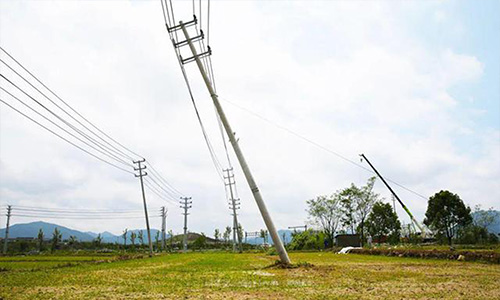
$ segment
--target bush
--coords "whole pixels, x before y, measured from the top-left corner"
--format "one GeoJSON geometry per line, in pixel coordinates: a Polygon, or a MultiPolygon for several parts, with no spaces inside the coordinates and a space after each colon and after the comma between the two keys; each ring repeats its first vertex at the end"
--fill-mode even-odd
{"type": "Polygon", "coordinates": [[[316,232],[310,229],[302,232],[292,233],[292,242],[288,245],[288,249],[293,250],[319,250],[325,248],[325,243],[326,235],[322,232],[316,232]]]}
{"type": "Polygon", "coordinates": [[[458,236],[456,242],[459,244],[485,244],[489,242],[489,236],[488,232],[485,228],[478,226],[474,225],[470,225],[459,229],[458,234],[458,236]]]}

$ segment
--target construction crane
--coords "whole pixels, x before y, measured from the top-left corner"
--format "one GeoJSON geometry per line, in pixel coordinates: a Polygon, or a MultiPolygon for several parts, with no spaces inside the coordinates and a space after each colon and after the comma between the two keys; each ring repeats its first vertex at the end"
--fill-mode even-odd
{"type": "Polygon", "coordinates": [[[360,154],[361,160],[361,161],[366,160],[366,161],[377,175],[382,181],[402,207],[408,215],[413,223],[421,232],[422,239],[423,237],[424,239],[426,235],[426,231],[425,231],[423,226],[417,221],[409,210],[394,191],[378,171],[371,163],[364,154],[360,154]]]}

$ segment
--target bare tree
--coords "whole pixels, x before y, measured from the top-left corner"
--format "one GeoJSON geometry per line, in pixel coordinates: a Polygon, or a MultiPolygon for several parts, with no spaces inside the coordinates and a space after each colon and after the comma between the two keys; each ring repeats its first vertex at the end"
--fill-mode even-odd
{"type": "Polygon", "coordinates": [[[122,236],[124,240],[124,246],[126,246],[127,240],[128,229],[126,228],[123,232],[122,236]]]}
{"type": "Polygon", "coordinates": [[[315,199],[307,200],[308,207],[307,211],[309,215],[312,219],[311,221],[315,224],[319,225],[323,230],[327,236],[328,240],[333,244],[334,236],[336,232],[340,222],[341,214],[341,200],[338,192],[330,196],[319,196],[315,199]]]}

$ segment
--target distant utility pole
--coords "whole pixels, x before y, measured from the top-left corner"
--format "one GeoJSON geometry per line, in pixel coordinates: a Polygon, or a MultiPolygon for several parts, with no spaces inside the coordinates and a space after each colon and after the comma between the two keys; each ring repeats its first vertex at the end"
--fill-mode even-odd
{"type": "Polygon", "coordinates": [[[3,254],[6,254],[7,252],[8,237],[9,233],[9,225],[10,221],[11,213],[12,208],[11,205],[8,205],[7,210],[7,219],[5,235],[4,242],[3,250],[3,254]]]}
{"type": "Polygon", "coordinates": [[[142,193],[143,201],[145,216],[147,230],[149,245],[149,256],[152,257],[153,253],[153,249],[151,237],[149,221],[147,207],[145,193],[143,181],[143,176],[147,176],[147,172],[143,172],[144,169],[146,169],[146,166],[141,166],[141,162],[142,163],[146,162],[145,161],[144,157],[142,160],[134,161],[133,162],[134,164],[138,164],[138,168],[134,168],[135,171],[139,171],[139,175],[135,174],[135,177],[139,177],[140,179],[142,193]]]}
{"type": "Polygon", "coordinates": [[[229,186],[230,195],[229,204],[232,211],[233,219],[233,252],[237,252],[237,247],[240,254],[242,251],[242,244],[241,246],[242,239],[238,226],[239,224],[237,218],[237,214],[236,210],[240,208],[238,205],[240,204],[240,199],[235,199],[233,189],[235,185],[233,170],[234,169],[230,168],[222,171],[227,172],[227,176],[224,176],[224,179],[227,180],[226,186],[229,186]]]}
{"type": "Polygon", "coordinates": [[[166,248],[166,219],[168,210],[164,205],[161,209],[161,213],[162,221],[161,229],[162,247],[161,247],[164,251],[166,248]]]}
{"type": "Polygon", "coordinates": [[[192,204],[191,197],[180,197],[180,199],[183,200],[179,202],[183,205],[181,206],[180,207],[184,209],[184,214],[183,212],[184,218],[184,226],[183,249],[184,254],[187,250],[187,242],[188,244],[187,237],[188,232],[187,229],[187,223],[188,209],[192,208],[193,207],[189,204],[192,204]]]}
{"type": "Polygon", "coordinates": [[[195,61],[203,78],[212,100],[233,148],[254,198],[274,243],[274,245],[280,257],[281,262],[285,264],[291,264],[288,254],[282,242],[265,204],[263,198],[247,163],[233,131],[219,101],[218,96],[215,91],[203,65],[200,58],[211,54],[211,50],[208,46],[208,51],[204,53],[198,54],[193,42],[203,38],[203,34],[202,36],[190,38],[186,27],[197,24],[196,16],[194,20],[186,23],[179,22],[179,25],[168,28],[168,32],[172,32],[182,30],[185,40],[177,43],[174,42],[174,47],[180,47],[188,44],[193,56],[185,59],[181,58],[181,62],[185,64],[192,61],[195,61]]]}

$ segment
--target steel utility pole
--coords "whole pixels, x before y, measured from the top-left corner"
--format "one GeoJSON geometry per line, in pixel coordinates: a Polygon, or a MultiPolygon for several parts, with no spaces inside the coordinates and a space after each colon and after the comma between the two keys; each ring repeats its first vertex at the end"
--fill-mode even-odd
{"type": "Polygon", "coordinates": [[[166,219],[168,210],[164,205],[161,209],[161,214],[162,220],[161,231],[162,247],[160,247],[164,250],[166,250],[166,219]]]}
{"type": "Polygon", "coordinates": [[[8,238],[9,232],[9,228],[11,213],[12,208],[11,205],[8,205],[7,208],[7,219],[5,235],[3,249],[3,254],[5,255],[7,252],[8,238]]]}
{"type": "Polygon", "coordinates": [[[185,24],[181,21],[178,26],[174,26],[167,29],[170,33],[181,29],[184,34],[186,40],[178,43],[174,43],[174,47],[180,47],[187,44],[189,47],[193,56],[184,60],[181,57],[181,62],[184,64],[194,60],[197,65],[212,99],[215,107],[230,141],[252,193],[273,241],[275,247],[280,257],[281,262],[285,264],[290,264],[291,262],[280,238],[273,222],[265,204],[259,189],[255,181],[248,165],[239,146],[238,142],[226,116],[218,99],[218,96],[215,92],[213,87],[200,59],[200,57],[212,54],[209,46],[208,51],[199,55],[193,43],[193,40],[203,39],[203,35],[191,39],[186,28],[186,27],[197,23],[196,17],[193,21],[188,22],[185,24]]]}
{"type": "Polygon", "coordinates": [[[191,198],[192,197],[180,197],[180,199],[184,201],[180,201],[180,202],[182,205],[183,206],[179,206],[184,209],[184,214],[183,212],[184,218],[184,224],[183,249],[184,254],[187,250],[187,246],[188,242],[187,238],[188,233],[187,229],[187,223],[188,209],[192,208],[193,207],[189,204],[192,204],[191,198]]]}
{"type": "Polygon", "coordinates": [[[135,171],[139,171],[139,175],[135,174],[135,177],[139,177],[140,179],[142,193],[143,201],[145,216],[149,246],[149,256],[152,257],[153,253],[153,249],[151,237],[149,221],[147,207],[145,194],[143,180],[143,176],[147,176],[147,172],[143,172],[144,169],[146,169],[146,166],[141,166],[141,162],[142,163],[146,162],[145,161],[144,157],[142,160],[134,161],[133,162],[134,164],[138,164],[138,168],[134,168],[135,171]]]}
{"type": "Polygon", "coordinates": [[[237,217],[237,209],[239,209],[239,204],[240,199],[236,199],[234,195],[233,188],[235,184],[234,175],[232,172],[233,168],[230,168],[222,171],[227,172],[227,176],[223,176],[228,182],[224,184],[229,187],[230,195],[229,204],[232,211],[233,219],[233,252],[237,252],[237,247],[240,254],[242,251],[242,244],[241,246],[242,239],[241,234],[239,230],[239,225],[237,217]]]}

